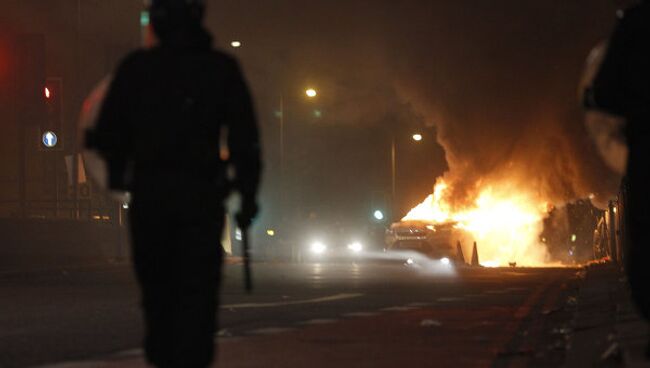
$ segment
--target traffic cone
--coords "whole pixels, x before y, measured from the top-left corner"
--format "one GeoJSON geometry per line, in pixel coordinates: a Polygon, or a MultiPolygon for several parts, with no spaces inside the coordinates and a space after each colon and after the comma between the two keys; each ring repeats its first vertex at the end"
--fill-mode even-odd
{"type": "Polygon", "coordinates": [[[477,244],[478,243],[474,242],[473,247],[473,249],[471,261],[471,266],[480,266],[478,253],[477,248],[477,244]]]}
{"type": "Polygon", "coordinates": [[[457,260],[463,263],[464,264],[466,263],[464,255],[460,241],[458,241],[457,244],[457,260]]]}

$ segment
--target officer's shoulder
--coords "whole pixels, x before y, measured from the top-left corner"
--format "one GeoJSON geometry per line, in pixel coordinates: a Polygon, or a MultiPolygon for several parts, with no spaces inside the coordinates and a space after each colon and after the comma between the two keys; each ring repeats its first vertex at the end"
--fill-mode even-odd
{"type": "Polygon", "coordinates": [[[646,22],[650,21],[650,2],[646,1],[634,5],[619,13],[619,17],[622,22],[646,22]]]}
{"type": "Polygon", "coordinates": [[[132,51],[125,56],[118,67],[118,70],[127,70],[132,68],[136,68],[140,65],[144,64],[150,56],[151,52],[150,50],[141,49],[137,49],[132,51]]]}

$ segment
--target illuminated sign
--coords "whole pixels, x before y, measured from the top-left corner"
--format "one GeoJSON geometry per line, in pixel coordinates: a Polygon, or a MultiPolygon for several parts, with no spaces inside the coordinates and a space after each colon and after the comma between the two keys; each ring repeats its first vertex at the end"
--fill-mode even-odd
{"type": "Polygon", "coordinates": [[[55,133],[51,131],[46,131],[42,136],[42,142],[45,147],[49,148],[53,148],[57,145],[58,141],[58,137],[55,133]]]}

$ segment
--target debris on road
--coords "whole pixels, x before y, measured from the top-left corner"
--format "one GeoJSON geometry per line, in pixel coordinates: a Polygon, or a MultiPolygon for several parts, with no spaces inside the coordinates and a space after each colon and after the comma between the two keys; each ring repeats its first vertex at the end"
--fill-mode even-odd
{"type": "Polygon", "coordinates": [[[623,361],[623,355],[620,348],[619,344],[616,342],[614,342],[610,344],[610,345],[603,353],[601,356],[601,361],[607,362],[611,362],[620,363],[623,361]]]}
{"type": "Polygon", "coordinates": [[[232,333],[228,330],[226,329],[222,329],[218,331],[217,334],[218,337],[232,337],[232,333]]]}
{"type": "Polygon", "coordinates": [[[578,302],[578,301],[577,297],[573,296],[571,296],[567,298],[567,305],[572,306],[576,306],[578,302]]]}

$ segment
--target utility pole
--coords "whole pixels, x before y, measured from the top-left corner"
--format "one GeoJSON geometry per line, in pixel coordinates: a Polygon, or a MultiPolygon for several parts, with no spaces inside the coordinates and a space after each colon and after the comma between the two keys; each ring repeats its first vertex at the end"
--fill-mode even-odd
{"type": "Polygon", "coordinates": [[[391,165],[392,189],[391,194],[392,194],[391,198],[392,202],[393,212],[395,212],[396,198],[396,141],[395,136],[396,135],[392,134],[391,141],[391,165]]]}
{"type": "MultiPolygon", "coordinates": [[[[69,140],[72,146],[72,168],[74,213],[74,217],[77,221],[80,217],[79,192],[78,180],[79,182],[79,164],[78,129],[76,124],[70,128],[71,135],[71,139],[69,140]]],[[[76,90],[79,91],[81,84],[81,78],[79,73],[81,62],[80,63],[81,35],[81,0],[77,0],[76,38],[75,61],[77,73],[76,86],[76,90]]]]}

